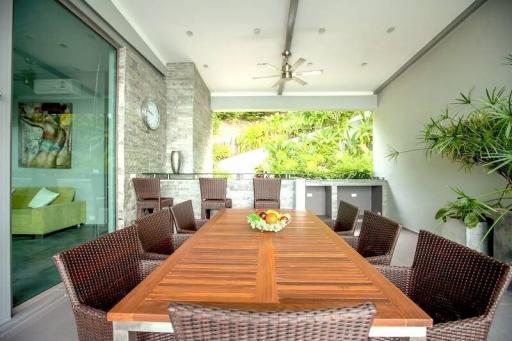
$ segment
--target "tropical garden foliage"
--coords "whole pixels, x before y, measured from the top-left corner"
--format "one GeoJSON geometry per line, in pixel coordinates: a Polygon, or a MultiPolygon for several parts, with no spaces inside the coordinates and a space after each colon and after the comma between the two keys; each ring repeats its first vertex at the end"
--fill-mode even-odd
{"type": "MultiPolygon", "coordinates": [[[[247,113],[227,113],[219,112],[214,114],[214,134],[218,133],[221,124],[242,124],[245,128],[236,138],[235,153],[241,153],[260,148],[266,149],[269,155],[268,159],[257,167],[255,171],[279,174],[287,174],[310,178],[370,178],[372,174],[372,141],[373,118],[370,112],[350,111],[309,111],[305,112],[247,113]]],[[[214,148],[214,160],[221,160],[227,157],[223,147],[217,144],[214,148]]]]}

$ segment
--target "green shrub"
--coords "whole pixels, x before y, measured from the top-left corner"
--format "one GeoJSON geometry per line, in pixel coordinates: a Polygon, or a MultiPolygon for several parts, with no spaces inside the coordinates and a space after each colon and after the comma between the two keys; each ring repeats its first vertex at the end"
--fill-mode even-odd
{"type": "Polygon", "coordinates": [[[226,144],[214,144],[213,149],[213,158],[215,162],[228,158],[232,155],[232,152],[230,146],[226,144]]]}
{"type": "MultiPolygon", "coordinates": [[[[244,152],[264,147],[269,152],[269,157],[263,164],[256,167],[259,172],[265,172],[280,174],[289,174],[311,178],[371,178],[373,169],[371,153],[373,140],[373,120],[371,115],[366,115],[362,112],[352,111],[348,112],[338,111],[334,112],[312,111],[311,112],[259,113],[216,113],[217,119],[229,122],[254,121],[236,138],[237,152],[244,152]],[[349,120],[357,115],[361,115],[362,119],[358,121],[359,127],[349,127],[349,120]],[[256,116],[257,120],[249,119],[256,116]]],[[[214,160],[219,160],[215,149],[214,160]]]]}

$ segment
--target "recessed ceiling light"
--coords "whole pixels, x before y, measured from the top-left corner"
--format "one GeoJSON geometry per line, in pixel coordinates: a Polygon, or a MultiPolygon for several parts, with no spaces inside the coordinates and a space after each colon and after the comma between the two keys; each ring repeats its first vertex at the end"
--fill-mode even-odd
{"type": "Polygon", "coordinates": [[[208,64],[203,64],[203,68],[208,68],[209,67],[208,64]]]}
{"type": "Polygon", "coordinates": [[[364,67],[368,65],[368,63],[366,62],[364,62],[360,64],[362,65],[360,66],[364,67]]]}
{"type": "Polygon", "coordinates": [[[318,31],[319,34],[324,34],[326,31],[326,29],[324,28],[319,28],[318,31]]]}
{"type": "Polygon", "coordinates": [[[190,30],[187,30],[186,33],[187,36],[191,37],[195,34],[190,30]]]}
{"type": "Polygon", "coordinates": [[[386,33],[390,34],[391,33],[395,31],[395,27],[394,26],[390,26],[392,27],[387,28],[386,33]]]}
{"type": "Polygon", "coordinates": [[[259,28],[255,28],[253,31],[255,35],[257,35],[261,33],[261,29],[259,28]]]}

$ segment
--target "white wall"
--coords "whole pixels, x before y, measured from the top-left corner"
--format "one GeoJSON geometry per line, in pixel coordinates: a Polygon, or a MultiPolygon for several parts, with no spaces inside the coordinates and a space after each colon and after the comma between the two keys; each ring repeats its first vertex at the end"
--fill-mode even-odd
{"type": "Polygon", "coordinates": [[[503,65],[505,56],[512,52],[512,0],[489,0],[430,51],[380,93],[378,106],[375,116],[375,125],[374,164],[376,176],[385,177],[388,181],[390,189],[388,193],[388,215],[413,230],[426,229],[439,232],[440,223],[433,218],[436,210],[446,202],[455,198],[448,186],[459,187],[473,195],[501,187],[505,184],[498,175],[488,175],[480,168],[467,172],[460,169],[459,165],[435,156],[431,160],[427,160],[422,152],[401,155],[396,163],[385,158],[390,146],[399,150],[420,147],[419,141],[420,132],[430,117],[440,114],[461,92],[467,92],[474,87],[473,95],[482,95],[485,87],[502,86],[512,87],[512,67],[503,65]]]}

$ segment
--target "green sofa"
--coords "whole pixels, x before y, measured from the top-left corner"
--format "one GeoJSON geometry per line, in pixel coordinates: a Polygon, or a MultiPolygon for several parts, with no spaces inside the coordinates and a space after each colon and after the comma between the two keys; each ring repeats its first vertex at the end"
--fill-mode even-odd
{"type": "Polygon", "coordinates": [[[61,193],[50,205],[39,208],[29,208],[28,205],[37,192],[42,188],[40,187],[20,187],[15,189],[12,195],[12,219],[11,230],[13,235],[40,235],[40,236],[75,225],[84,224],[86,220],[86,203],[83,201],[74,201],[75,193],[75,189],[70,187],[46,187],[49,191],[61,193]]]}

